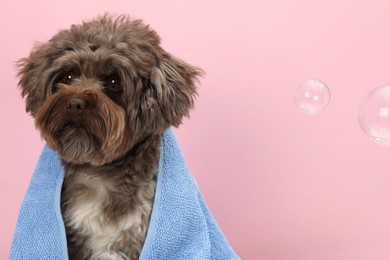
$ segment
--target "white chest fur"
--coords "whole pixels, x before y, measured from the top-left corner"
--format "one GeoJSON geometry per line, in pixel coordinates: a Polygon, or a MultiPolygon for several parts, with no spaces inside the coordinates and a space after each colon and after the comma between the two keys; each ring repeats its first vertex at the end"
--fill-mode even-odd
{"type": "MultiPolygon", "coordinates": [[[[135,243],[139,247],[143,246],[138,244],[145,239],[148,225],[149,218],[152,207],[150,192],[141,191],[136,194],[138,201],[136,210],[129,211],[113,221],[104,211],[105,208],[112,198],[112,192],[116,192],[113,184],[104,180],[97,175],[83,174],[78,173],[76,179],[75,177],[72,184],[78,186],[77,192],[73,193],[64,213],[64,219],[67,227],[77,231],[77,234],[87,238],[84,244],[92,254],[108,250],[127,251],[122,247],[127,247],[129,243],[135,243]]],[[[151,189],[154,189],[154,184],[151,189]]]]}

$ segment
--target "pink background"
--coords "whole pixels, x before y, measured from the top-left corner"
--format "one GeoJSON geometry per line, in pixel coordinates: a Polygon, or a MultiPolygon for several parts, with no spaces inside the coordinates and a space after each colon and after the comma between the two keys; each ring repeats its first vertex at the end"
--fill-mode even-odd
{"type": "Polygon", "coordinates": [[[45,0],[31,1],[3,0],[0,5],[0,80],[1,84],[0,107],[1,128],[0,141],[0,259],[7,258],[18,211],[43,143],[34,127],[33,121],[24,111],[24,104],[16,88],[17,83],[14,62],[28,54],[34,41],[46,41],[60,29],[93,17],[104,12],[127,13],[134,17],[143,19],[162,35],[164,48],[190,63],[202,67],[208,75],[202,80],[196,108],[191,117],[176,131],[191,171],[197,180],[215,217],[234,248],[243,259],[278,260],[390,260],[390,149],[372,143],[359,127],[357,113],[360,102],[373,88],[390,83],[390,2],[386,0],[336,0],[212,1],[203,0],[191,1],[168,0],[164,1],[80,1],[70,0],[63,2],[45,0]],[[308,78],[317,78],[328,84],[332,96],[329,106],[318,116],[305,115],[294,107],[292,97],[297,86],[308,78]]]}

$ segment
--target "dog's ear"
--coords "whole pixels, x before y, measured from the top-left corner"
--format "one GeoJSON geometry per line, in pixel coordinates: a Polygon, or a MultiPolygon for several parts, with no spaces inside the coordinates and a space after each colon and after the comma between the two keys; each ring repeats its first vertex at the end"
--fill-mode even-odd
{"type": "Polygon", "coordinates": [[[203,71],[196,67],[192,66],[168,53],[164,53],[158,66],[152,71],[151,76],[150,83],[156,98],[159,109],[166,123],[177,127],[181,124],[183,117],[188,116],[191,108],[193,108],[194,100],[197,94],[196,85],[198,81],[198,77],[203,75],[203,71]]]}
{"type": "Polygon", "coordinates": [[[50,65],[52,62],[56,55],[50,48],[48,44],[41,44],[36,46],[29,56],[29,57],[21,59],[17,62],[17,66],[19,81],[19,87],[21,90],[21,96],[26,98],[26,111],[34,116],[40,105],[43,101],[45,97],[45,93],[50,82],[48,82],[49,74],[48,76],[50,65]]]}

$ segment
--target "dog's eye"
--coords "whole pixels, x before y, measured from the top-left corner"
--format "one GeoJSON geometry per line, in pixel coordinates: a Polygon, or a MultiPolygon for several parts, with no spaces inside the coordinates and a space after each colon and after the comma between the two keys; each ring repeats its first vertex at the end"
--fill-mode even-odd
{"type": "Polygon", "coordinates": [[[115,92],[123,90],[122,89],[122,87],[120,77],[117,75],[116,75],[109,77],[105,82],[105,88],[106,90],[115,92]]]}
{"type": "Polygon", "coordinates": [[[71,72],[66,72],[62,74],[61,75],[58,80],[58,83],[62,83],[68,85],[72,83],[74,79],[74,74],[71,72]]]}

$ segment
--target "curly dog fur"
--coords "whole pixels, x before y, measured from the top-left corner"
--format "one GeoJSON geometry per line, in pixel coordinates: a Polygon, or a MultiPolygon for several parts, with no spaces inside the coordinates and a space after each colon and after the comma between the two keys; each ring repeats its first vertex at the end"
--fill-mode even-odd
{"type": "Polygon", "coordinates": [[[88,259],[106,250],[113,250],[123,252],[132,259],[138,259],[147,233],[154,196],[161,138],[164,131],[171,126],[178,126],[193,106],[196,89],[195,84],[202,71],[171,55],[160,46],[160,39],[156,32],[139,20],[133,20],[124,15],[116,17],[105,15],[61,31],[46,43],[36,46],[29,57],[20,60],[18,64],[21,92],[26,101],[26,109],[35,119],[36,126],[49,146],[60,154],[65,172],[65,177],[62,190],[61,207],[66,229],[70,259],[88,259]]]}

